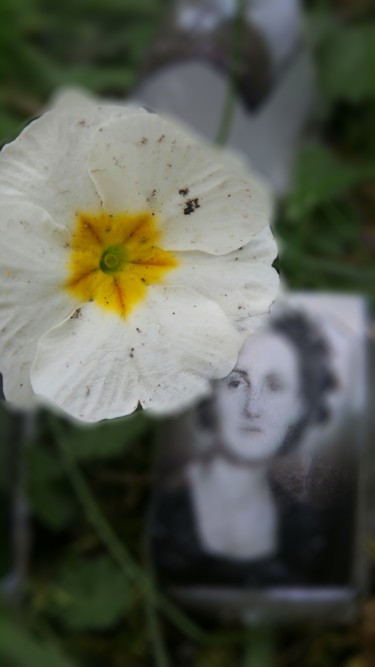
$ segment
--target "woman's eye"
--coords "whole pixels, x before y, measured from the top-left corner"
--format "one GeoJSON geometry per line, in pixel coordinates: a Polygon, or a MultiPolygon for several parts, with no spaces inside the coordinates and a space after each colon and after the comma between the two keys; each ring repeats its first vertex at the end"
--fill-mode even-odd
{"type": "Polygon", "coordinates": [[[281,391],[284,389],[284,385],[283,381],[279,378],[275,376],[269,376],[266,380],[266,384],[268,389],[273,392],[276,392],[281,391]]]}
{"type": "Polygon", "coordinates": [[[228,387],[234,389],[239,387],[241,383],[239,380],[232,380],[228,382],[228,387]]]}

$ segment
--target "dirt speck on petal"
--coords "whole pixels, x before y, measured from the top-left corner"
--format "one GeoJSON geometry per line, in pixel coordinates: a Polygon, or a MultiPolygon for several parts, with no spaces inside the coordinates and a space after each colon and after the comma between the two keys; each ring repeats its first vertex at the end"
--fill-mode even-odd
{"type": "Polygon", "coordinates": [[[184,215],[189,215],[199,208],[200,208],[199,199],[197,198],[192,198],[187,201],[184,208],[184,215]]]}

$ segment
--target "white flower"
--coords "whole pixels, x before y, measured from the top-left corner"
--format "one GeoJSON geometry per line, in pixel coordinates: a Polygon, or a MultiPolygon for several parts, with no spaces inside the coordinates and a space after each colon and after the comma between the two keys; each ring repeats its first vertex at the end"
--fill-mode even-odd
{"type": "Polygon", "coordinates": [[[278,279],[271,266],[276,246],[269,228],[270,208],[267,192],[252,176],[242,174],[216,152],[182,130],[180,126],[146,111],[73,96],[69,105],[61,102],[27,127],[16,141],[6,146],[0,154],[1,245],[0,254],[1,289],[0,302],[0,370],[3,374],[5,397],[24,408],[42,400],[79,419],[93,421],[130,414],[139,405],[166,414],[207,393],[210,379],[223,377],[231,371],[244,338],[259,315],[267,312],[275,295],[278,279]]]}

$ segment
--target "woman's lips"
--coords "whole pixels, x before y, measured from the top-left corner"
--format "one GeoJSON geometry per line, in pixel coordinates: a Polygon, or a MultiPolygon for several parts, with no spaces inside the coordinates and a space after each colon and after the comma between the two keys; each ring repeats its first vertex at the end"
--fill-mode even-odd
{"type": "Polygon", "coordinates": [[[245,425],[247,426],[241,426],[240,429],[241,432],[256,433],[260,433],[263,431],[257,426],[251,426],[245,425]]]}

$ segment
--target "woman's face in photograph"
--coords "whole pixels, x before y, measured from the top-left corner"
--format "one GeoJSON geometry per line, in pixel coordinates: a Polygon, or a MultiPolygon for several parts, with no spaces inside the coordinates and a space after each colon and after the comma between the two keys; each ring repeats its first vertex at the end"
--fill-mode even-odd
{"type": "Polygon", "coordinates": [[[223,446],[227,448],[234,454],[250,462],[265,460],[274,455],[282,444],[290,426],[296,423],[301,416],[302,408],[299,387],[298,363],[293,347],[279,335],[271,333],[250,336],[242,348],[236,367],[228,377],[216,384],[216,408],[219,431],[223,446]]]}

